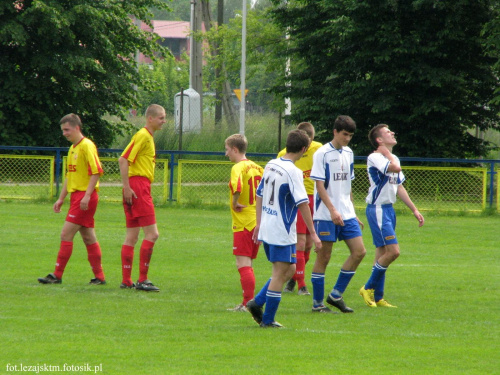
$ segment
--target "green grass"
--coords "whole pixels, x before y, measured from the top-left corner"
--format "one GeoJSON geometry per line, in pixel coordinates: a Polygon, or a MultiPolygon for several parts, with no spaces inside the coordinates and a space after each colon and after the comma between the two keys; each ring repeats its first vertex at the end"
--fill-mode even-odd
{"type": "MultiPolygon", "coordinates": [[[[218,209],[205,210],[167,205],[156,209],[160,233],[151,264],[150,277],[161,289],[161,293],[153,294],[121,289],[120,250],[125,230],[121,205],[116,203],[100,203],[96,217],[97,233],[103,252],[103,266],[108,282],[107,286],[87,286],[91,273],[82,241],[78,236],[61,285],[39,285],[35,279],[53,271],[64,214],[53,214],[50,203],[3,201],[0,205],[0,247],[2,251],[2,279],[0,321],[0,374],[7,373],[7,365],[79,365],[102,366],[103,374],[478,374],[499,373],[499,313],[500,257],[498,253],[500,217],[472,215],[459,216],[429,215],[423,228],[418,229],[415,218],[408,215],[398,215],[398,230],[402,255],[387,273],[386,298],[399,309],[368,309],[356,292],[370,275],[373,252],[369,231],[365,228],[364,239],[368,254],[343,297],[356,313],[344,315],[315,315],[310,312],[311,298],[294,295],[284,295],[276,318],[288,328],[281,330],[260,330],[248,314],[225,311],[241,301],[239,278],[231,253],[232,241],[229,211],[218,209]]],[[[336,247],[326,274],[327,290],[334,284],[340,266],[348,254],[342,242],[336,247]]],[[[268,279],[271,267],[262,250],[254,264],[258,289],[268,279]]],[[[132,276],[138,277],[138,249],[132,276]]],[[[310,285],[311,264],[307,264],[306,281],[310,285]]]]}

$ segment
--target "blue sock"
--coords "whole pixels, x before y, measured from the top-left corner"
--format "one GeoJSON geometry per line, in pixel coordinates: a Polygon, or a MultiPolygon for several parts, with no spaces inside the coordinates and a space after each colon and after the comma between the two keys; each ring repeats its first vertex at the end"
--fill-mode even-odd
{"type": "Polygon", "coordinates": [[[374,299],[376,303],[382,299],[383,299],[384,294],[385,278],[385,271],[377,283],[375,287],[374,294],[374,299]]]}
{"type": "Polygon", "coordinates": [[[274,291],[268,290],[266,294],[266,298],[264,314],[263,313],[262,323],[269,324],[275,321],[275,316],[281,300],[281,291],[274,291]]]}
{"type": "Polygon", "coordinates": [[[271,277],[255,297],[254,299],[255,301],[258,306],[263,306],[266,302],[266,296],[270,282],[271,282],[271,277]]]}
{"type": "Polygon", "coordinates": [[[374,265],[372,272],[372,273],[368,281],[365,285],[365,289],[375,289],[376,286],[380,279],[385,273],[387,269],[387,267],[385,267],[381,266],[378,262],[374,265]]]}
{"type": "Polygon", "coordinates": [[[313,288],[313,303],[314,307],[316,307],[322,304],[323,304],[324,294],[324,286],[325,274],[323,273],[312,273],[311,277],[311,281],[313,288]]]}
{"type": "Polygon", "coordinates": [[[349,271],[341,269],[336,283],[333,289],[332,288],[331,296],[337,299],[341,297],[355,273],[355,271],[349,271]]]}

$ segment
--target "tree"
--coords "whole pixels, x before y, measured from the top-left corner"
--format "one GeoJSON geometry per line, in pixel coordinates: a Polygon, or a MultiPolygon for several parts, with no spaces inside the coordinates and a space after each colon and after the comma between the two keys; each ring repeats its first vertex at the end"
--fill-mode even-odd
{"type": "Polygon", "coordinates": [[[491,67],[495,60],[485,54],[481,32],[482,27],[494,16],[489,0],[399,0],[365,1],[343,0],[291,0],[286,3],[276,0],[273,18],[290,36],[289,53],[292,63],[290,77],[291,87],[283,85],[276,90],[292,99],[293,118],[297,121],[311,120],[319,130],[323,140],[331,139],[331,124],[338,114],[349,114],[357,121],[358,129],[352,143],[358,154],[368,154],[371,150],[366,137],[370,126],[380,123],[387,123],[397,132],[399,154],[405,156],[440,157],[476,157],[487,153],[488,145],[470,134],[468,130],[476,126],[481,129],[498,128],[499,106],[491,101],[498,81],[491,67]]]}
{"type": "Polygon", "coordinates": [[[148,87],[148,81],[142,82],[134,58],[137,50],[148,56],[169,53],[155,42],[155,34],[141,30],[134,23],[133,16],[148,23],[151,16],[147,7],[167,8],[161,0],[74,0],[70,1],[62,0],[11,0],[0,2],[0,117],[0,144],[40,146],[66,146],[67,142],[62,138],[58,121],[64,115],[71,112],[79,114],[84,124],[84,133],[93,138],[99,147],[106,147],[112,142],[114,135],[123,128],[124,123],[114,124],[102,118],[107,114],[120,116],[124,121],[126,112],[137,104],[135,87],[148,87]]]}

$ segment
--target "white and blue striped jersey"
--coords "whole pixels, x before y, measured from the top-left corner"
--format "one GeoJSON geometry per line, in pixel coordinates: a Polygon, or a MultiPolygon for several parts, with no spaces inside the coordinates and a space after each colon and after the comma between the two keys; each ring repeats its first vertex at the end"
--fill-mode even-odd
{"type": "Polygon", "coordinates": [[[271,245],[285,246],[296,244],[297,240],[296,229],[297,206],[304,202],[309,202],[303,181],[303,173],[300,169],[296,167],[292,161],[282,158],[278,158],[270,161],[266,165],[262,179],[256,191],[256,195],[262,198],[262,208],[260,228],[258,237],[260,241],[263,241],[271,245]]]}
{"type": "MultiPolygon", "coordinates": [[[[318,149],[314,155],[313,165],[310,178],[314,180],[324,181],[325,188],[332,203],[335,208],[341,214],[343,221],[357,217],[351,199],[351,182],[354,178],[354,156],[352,150],[348,147],[344,147],[337,149],[329,142],[318,149]]],[[[331,215],[326,205],[321,201],[315,183],[315,192],[314,213],[313,220],[331,221],[331,215]]]]}
{"type": "MultiPolygon", "coordinates": [[[[387,172],[390,162],[387,158],[380,153],[375,152],[369,155],[367,159],[367,170],[370,183],[369,191],[365,203],[377,205],[394,204],[396,201],[398,186],[404,182],[405,178],[402,172],[397,173],[387,172]]],[[[393,156],[399,163],[399,159],[394,155],[393,156]]]]}

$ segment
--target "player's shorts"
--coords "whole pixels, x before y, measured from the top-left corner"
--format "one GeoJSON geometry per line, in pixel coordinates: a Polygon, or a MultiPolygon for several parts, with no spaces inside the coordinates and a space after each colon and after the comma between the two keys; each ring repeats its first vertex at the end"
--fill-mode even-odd
{"type": "Polygon", "coordinates": [[[373,243],[376,247],[380,247],[391,244],[396,244],[398,243],[395,231],[396,225],[396,216],[392,204],[380,205],[376,205],[368,204],[366,210],[367,219],[372,233],[373,243]]]}
{"type": "Polygon", "coordinates": [[[148,178],[140,176],[134,176],[129,178],[129,183],[131,188],[137,196],[132,198],[133,202],[132,205],[127,204],[123,199],[123,204],[126,220],[126,227],[128,228],[143,227],[155,224],[156,222],[154,206],[151,194],[151,184],[148,178]]]}
{"type": "Polygon", "coordinates": [[[259,244],[255,243],[252,238],[254,231],[255,230],[249,231],[245,228],[243,231],[235,232],[233,234],[233,255],[250,257],[252,259],[256,259],[258,252],[259,248],[259,244]]]}
{"type": "Polygon", "coordinates": [[[348,240],[354,238],[362,236],[361,230],[358,222],[356,218],[344,220],[344,226],[335,225],[332,221],[324,221],[320,220],[314,221],[314,226],[317,234],[321,241],[331,242],[335,242],[344,240],[348,240]]]}
{"type": "MultiPolygon", "coordinates": [[[[296,227],[298,235],[299,234],[310,234],[308,229],[303,218],[300,210],[298,210],[297,213],[297,222],[296,227]]],[[[308,195],[309,201],[309,206],[311,214],[311,218],[313,216],[314,200],[313,195],[308,195]]]]}
{"type": "Polygon", "coordinates": [[[86,192],[84,191],[76,191],[71,193],[70,200],[70,207],[66,219],[66,221],[85,227],[90,228],[94,228],[94,217],[96,210],[98,202],[98,195],[95,189],[91,196],[88,205],[88,209],[84,211],[80,207],[80,203],[86,192]]]}
{"type": "Polygon", "coordinates": [[[263,242],[264,249],[268,260],[271,262],[283,262],[287,263],[296,264],[297,263],[296,254],[296,244],[284,246],[273,245],[263,242]]]}

